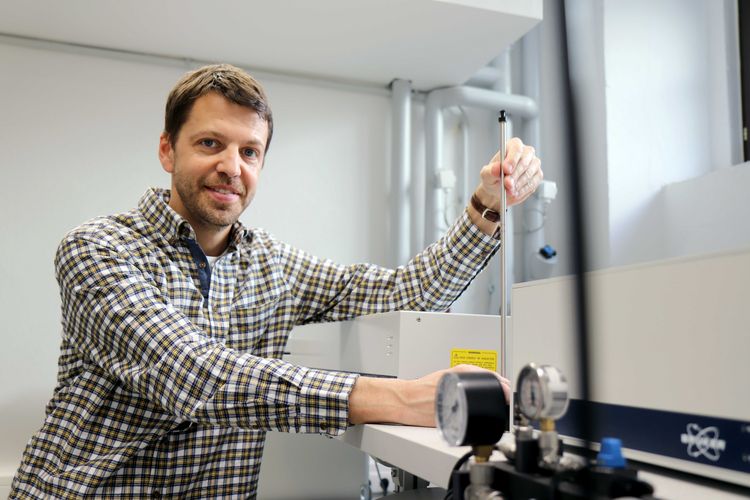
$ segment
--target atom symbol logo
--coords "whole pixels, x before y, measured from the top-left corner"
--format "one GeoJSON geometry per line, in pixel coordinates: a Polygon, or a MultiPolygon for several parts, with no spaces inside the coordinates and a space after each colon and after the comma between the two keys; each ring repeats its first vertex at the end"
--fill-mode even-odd
{"type": "Polygon", "coordinates": [[[689,423],[686,428],[687,433],[681,435],[681,442],[687,445],[687,453],[692,458],[697,458],[702,456],[711,461],[718,461],[721,453],[726,448],[726,441],[719,438],[719,429],[715,426],[711,426],[702,428],[697,424],[693,423],[689,423]]]}

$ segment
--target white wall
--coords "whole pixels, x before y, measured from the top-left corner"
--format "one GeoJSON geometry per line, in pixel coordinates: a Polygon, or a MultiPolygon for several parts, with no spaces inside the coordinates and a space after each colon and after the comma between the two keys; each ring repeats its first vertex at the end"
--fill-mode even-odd
{"type": "Polygon", "coordinates": [[[688,256],[750,246],[750,204],[748,200],[748,191],[750,187],[750,163],[746,163],[717,170],[699,178],[672,184],[664,188],[660,194],[665,219],[669,223],[663,226],[667,251],[670,256],[688,256]]]}
{"type": "Polygon", "coordinates": [[[617,265],[669,256],[662,225],[670,220],[660,221],[655,212],[660,212],[660,193],[663,186],[704,175],[715,169],[732,165],[730,100],[727,95],[727,57],[723,34],[724,26],[722,2],[700,0],[638,0],[628,2],[604,1],[604,31],[607,126],[608,130],[607,150],[609,179],[609,189],[611,264],[617,265]]]}
{"type": "Polygon", "coordinates": [[[0,205],[3,216],[2,228],[4,244],[0,248],[0,308],[4,322],[4,347],[0,352],[0,379],[4,382],[0,394],[0,476],[5,476],[17,466],[22,448],[32,431],[40,426],[44,408],[55,382],[57,354],[60,340],[59,301],[52,263],[56,246],[65,232],[87,218],[131,207],[145,186],[163,184],[165,180],[156,161],[156,138],[161,130],[160,111],[165,93],[179,72],[175,69],[61,54],[0,45],[0,108],[3,112],[0,128],[3,154],[0,205]]]}
{"type": "MultiPolygon", "coordinates": [[[[3,151],[0,203],[3,243],[0,248],[0,312],[3,318],[3,346],[0,356],[0,477],[13,475],[26,441],[42,422],[44,407],[54,388],[59,341],[59,301],[52,262],[57,245],[66,231],[93,216],[131,209],[148,186],[169,186],[169,177],[161,169],[156,152],[167,92],[187,67],[23,47],[0,43],[0,142],[3,151]]],[[[262,226],[295,245],[344,263],[360,261],[385,262],[388,242],[385,237],[388,154],[389,104],[388,97],[271,80],[265,83],[275,115],[275,133],[256,200],[243,217],[245,223],[262,226]]]]}
{"type": "MultiPolygon", "coordinates": [[[[578,117],[581,128],[583,171],[588,206],[588,228],[592,246],[591,267],[597,269],[702,252],[724,251],[750,245],[750,230],[735,223],[726,213],[745,218],[750,212],[750,198],[738,196],[737,180],[745,173],[728,168],[738,162],[736,114],[736,48],[727,34],[730,3],[707,0],[639,0],[628,2],[613,0],[578,0],[567,3],[573,79],[579,102],[578,117]],[[690,238],[680,230],[697,211],[707,224],[689,229],[690,238]],[[729,210],[730,199],[737,203],[729,210]]],[[[545,7],[545,26],[555,12],[545,7]]]]}

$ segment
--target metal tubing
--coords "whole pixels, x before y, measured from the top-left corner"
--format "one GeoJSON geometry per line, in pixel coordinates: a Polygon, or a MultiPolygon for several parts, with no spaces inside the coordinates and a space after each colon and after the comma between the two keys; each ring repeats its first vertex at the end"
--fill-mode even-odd
{"type": "MultiPolygon", "coordinates": [[[[502,289],[505,295],[500,294],[499,310],[501,315],[511,315],[509,298],[510,294],[509,284],[515,283],[514,263],[515,259],[515,239],[513,229],[514,209],[505,214],[503,239],[504,255],[502,261],[505,267],[503,272],[505,276],[504,281],[498,282],[498,289],[502,289]]],[[[512,71],[511,54],[512,48],[508,47],[501,54],[491,61],[490,65],[498,69],[502,75],[493,85],[492,90],[505,94],[512,94],[512,71]]],[[[513,122],[506,122],[506,137],[514,137],[513,122]]],[[[508,365],[508,358],[504,356],[506,373],[502,374],[507,377],[507,372],[513,370],[508,365]]],[[[505,351],[505,339],[503,345],[503,354],[505,351]]],[[[537,118],[523,121],[526,123],[537,118]]],[[[522,94],[529,96],[526,92],[522,94]]]]}
{"type": "Polygon", "coordinates": [[[406,263],[410,256],[409,239],[409,217],[410,211],[409,200],[411,153],[411,82],[407,80],[396,79],[391,84],[392,132],[392,151],[391,190],[390,215],[392,243],[391,247],[390,265],[395,268],[406,263]]]}
{"type": "Polygon", "coordinates": [[[466,85],[483,88],[492,89],[496,82],[502,78],[502,70],[499,68],[491,66],[487,66],[482,68],[475,73],[466,81],[466,85]]]}
{"type": "MultiPolygon", "coordinates": [[[[539,211],[544,208],[542,203],[530,203],[530,198],[522,207],[522,238],[521,281],[527,281],[535,278],[532,267],[532,259],[536,259],[536,254],[545,242],[544,219],[539,211]],[[529,221],[538,221],[538,225],[528,226],[529,221]],[[534,231],[528,231],[529,227],[538,229],[534,231]]],[[[523,37],[521,44],[522,68],[522,92],[537,101],[540,94],[540,77],[539,68],[541,27],[537,27],[523,37]]],[[[525,122],[523,129],[523,136],[526,143],[535,146],[538,157],[540,153],[540,127],[538,118],[525,122]]]]}
{"type": "Polygon", "coordinates": [[[501,54],[491,61],[490,66],[498,69],[500,73],[500,77],[493,83],[492,90],[506,94],[510,94],[512,92],[511,63],[511,48],[509,47],[501,54]]]}
{"type": "MultiPolygon", "coordinates": [[[[500,375],[508,379],[507,361],[508,357],[507,352],[507,315],[508,317],[507,298],[506,249],[508,245],[507,232],[507,203],[505,183],[505,174],[501,167],[500,176],[500,192],[501,196],[500,215],[501,244],[500,251],[500,301],[501,339],[500,375]]],[[[506,110],[500,111],[499,122],[500,133],[499,140],[500,145],[499,149],[501,158],[504,159],[506,154],[507,138],[507,121],[506,110]]]]}

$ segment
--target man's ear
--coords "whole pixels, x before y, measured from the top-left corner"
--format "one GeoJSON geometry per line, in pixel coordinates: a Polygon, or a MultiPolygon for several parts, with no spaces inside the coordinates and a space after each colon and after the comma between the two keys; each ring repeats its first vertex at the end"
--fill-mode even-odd
{"type": "Polygon", "coordinates": [[[164,170],[169,173],[173,173],[174,169],[174,150],[171,143],[170,138],[166,132],[162,132],[160,136],[158,152],[160,161],[164,170]]]}

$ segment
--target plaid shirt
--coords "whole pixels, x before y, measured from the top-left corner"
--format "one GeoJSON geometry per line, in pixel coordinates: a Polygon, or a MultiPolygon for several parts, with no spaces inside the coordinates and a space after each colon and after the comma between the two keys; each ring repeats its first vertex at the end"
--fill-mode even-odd
{"type": "Polygon", "coordinates": [[[497,247],[497,242],[479,231],[464,213],[446,235],[403,267],[393,270],[366,264],[342,266],[312,256],[278,241],[264,231],[233,225],[228,250],[210,267],[189,224],[168,206],[169,190],[148,190],[135,210],[114,216],[97,218],[71,231],[60,244],[55,261],[62,302],[63,332],[57,384],[42,427],[30,440],[12,486],[11,498],[82,497],[254,498],[266,430],[337,435],[348,427],[348,398],[357,375],[310,369],[285,362],[280,359],[290,331],[297,324],[348,319],[356,316],[394,310],[444,310],[459,296],[497,247]]]}

